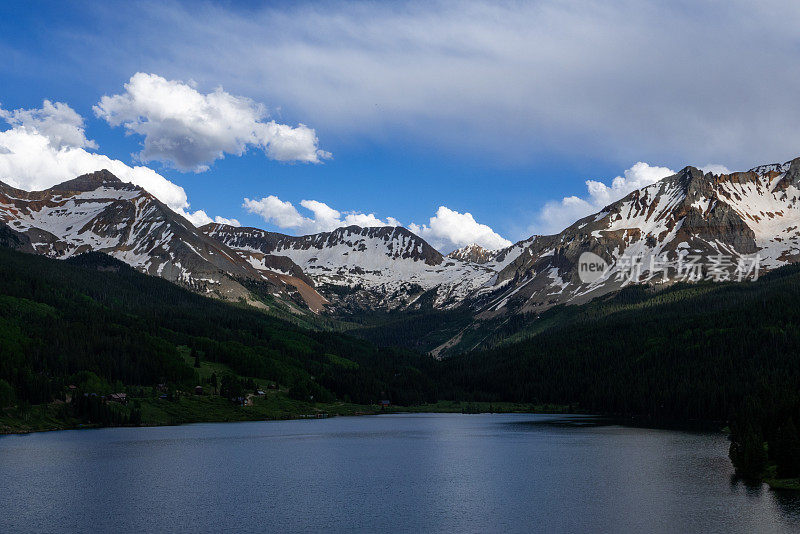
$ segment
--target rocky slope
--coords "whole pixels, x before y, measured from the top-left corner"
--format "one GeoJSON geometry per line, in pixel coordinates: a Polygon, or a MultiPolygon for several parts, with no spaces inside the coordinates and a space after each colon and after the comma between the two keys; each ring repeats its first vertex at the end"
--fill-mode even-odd
{"type": "Polygon", "coordinates": [[[535,311],[563,302],[580,303],[634,281],[653,283],[671,283],[677,280],[716,279],[738,279],[739,272],[752,279],[751,267],[758,261],[759,273],[800,259],[800,158],[783,164],[760,166],[745,172],[715,175],[690,167],[645,188],[635,191],[596,214],[581,219],[557,235],[536,237],[515,246],[521,252],[499,269],[491,291],[485,291],[479,305],[485,316],[508,311],[535,311]],[[605,274],[595,281],[583,282],[578,271],[580,257],[585,251],[595,254],[609,264],[605,274]]]}
{"type": "Polygon", "coordinates": [[[55,258],[66,258],[88,251],[100,251],[117,258],[145,273],[161,277],[202,293],[230,300],[244,299],[257,304],[250,291],[243,286],[244,282],[261,283],[264,289],[290,298],[295,289],[280,281],[278,274],[271,278],[244,261],[234,252],[218,241],[211,239],[140,187],[122,182],[108,171],[103,170],[76,178],[43,191],[29,192],[13,188],[0,181],[0,221],[8,227],[6,233],[20,242],[19,248],[55,258]]]}
{"type": "Polygon", "coordinates": [[[474,243],[458,249],[449,253],[447,257],[452,259],[479,264],[485,264],[490,262],[495,256],[495,251],[490,251],[474,243]]]}
{"type": "Polygon", "coordinates": [[[422,295],[429,295],[435,308],[449,308],[457,306],[491,280],[495,273],[491,268],[462,260],[444,257],[421,238],[402,227],[363,228],[352,226],[314,235],[295,237],[253,228],[241,228],[213,223],[200,228],[209,236],[223,243],[257,266],[261,257],[287,257],[299,266],[314,282],[321,293],[338,308],[348,310],[412,308],[419,306],[422,295]]]}

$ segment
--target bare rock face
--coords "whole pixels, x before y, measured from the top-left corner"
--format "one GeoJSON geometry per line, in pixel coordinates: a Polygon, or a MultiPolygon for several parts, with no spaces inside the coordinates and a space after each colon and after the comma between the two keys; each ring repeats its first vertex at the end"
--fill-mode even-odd
{"type": "Polygon", "coordinates": [[[254,265],[267,257],[284,257],[293,261],[312,281],[317,290],[340,311],[360,311],[374,309],[414,308],[422,305],[423,300],[429,305],[442,308],[457,306],[490,279],[494,273],[491,269],[457,259],[445,258],[424,240],[403,227],[380,227],[366,228],[351,226],[324,233],[295,237],[253,228],[240,228],[210,223],[202,228],[206,234],[224,243],[254,265]]]}
{"type": "Polygon", "coordinates": [[[93,191],[103,186],[117,187],[123,185],[120,179],[107,170],[103,169],[92,173],[86,174],[54,186],[48,191],[85,192],[93,191]]]}
{"type": "Polygon", "coordinates": [[[0,247],[4,248],[8,248],[22,252],[33,253],[35,252],[28,237],[24,234],[17,232],[10,228],[7,224],[0,222],[0,247]]]}
{"type": "Polygon", "coordinates": [[[485,249],[477,244],[471,244],[454,251],[447,255],[448,258],[479,264],[486,264],[496,257],[496,252],[485,249]]]}

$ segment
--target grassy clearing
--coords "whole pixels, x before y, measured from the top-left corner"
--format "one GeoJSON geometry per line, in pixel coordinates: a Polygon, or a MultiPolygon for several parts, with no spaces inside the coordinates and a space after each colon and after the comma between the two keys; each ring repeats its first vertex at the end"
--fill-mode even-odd
{"type": "Polygon", "coordinates": [[[53,404],[24,407],[17,407],[0,410],[0,434],[21,433],[77,428],[81,425],[79,420],[68,416],[63,404],[53,403],[53,404]]]}

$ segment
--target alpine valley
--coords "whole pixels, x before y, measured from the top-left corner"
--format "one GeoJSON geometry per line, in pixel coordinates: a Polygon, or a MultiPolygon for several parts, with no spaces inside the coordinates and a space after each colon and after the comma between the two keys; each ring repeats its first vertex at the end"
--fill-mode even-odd
{"type": "Polygon", "coordinates": [[[800,438],[793,421],[800,420],[800,307],[800,206],[800,159],[730,174],[712,174],[690,167],[630,194],[552,236],[534,236],[495,252],[471,245],[444,255],[404,227],[347,228],[299,237],[213,223],[199,229],[144,190],[101,170],[34,193],[0,185],[0,433],[110,425],[148,425],[372,413],[388,410],[451,411],[570,411],[638,418],[653,422],[708,421],[731,428],[731,458],[739,474],[787,486],[800,474],[796,451],[800,438]],[[606,266],[588,281],[580,270],[585,252],[606,266]],[[659,258],[660,264],[642,262],[637,278],[622,276],[633,258],[659,258]],[[738,282],[737,270],[756,257],[759,274],[738,282]],[[687,279],[684,267],[689,256],[698,260],[700,277],[687,279]],[[708,280],[710,265],[715,265],[721,280],[708,280]]]}
{"type": "Polygon", "coordinates": [[[345,330],[375,340],[404,345],[442,356],[480,347],[488,347],[535,328],[535,317],[556,305],[581,304],[622,288],[625,257],[664,258],[664,263],[658,271],[643,261],[638,282],[653,288],[669,286],[681,277],[679,259],[692,255],[706,265],[712,257],[725,256],[730,278],[739,259],[757,254],[762,272],[800,260],[800,158],[781,164],[762,165],[745,172],[715,175],[690,167],[637,191],[578,221],[556,235],[534,236],[501,250],[490,251],[473,244],[445,256],[405,227],[343,227],[330,232],[296,237],[257,229],[212,223],[198,229],[140,187],[124,183],[105,170],[75,178],[44,191],[26,192],[0,182],[0,218],[5,242],[17,249],[63,260],[90,251],[103,252],[149,275],[157,276],[203,295],[256,306],[281,317],[345,330]],[[588,283],[582,282],[578,272],[579,257],[587,251],[597,255],[609,265],[602,277],[588,283]],[[389,334],[406,328],[402,340],[389,334]],[[430,328],[409,327],[424,321],[430,328]]]}

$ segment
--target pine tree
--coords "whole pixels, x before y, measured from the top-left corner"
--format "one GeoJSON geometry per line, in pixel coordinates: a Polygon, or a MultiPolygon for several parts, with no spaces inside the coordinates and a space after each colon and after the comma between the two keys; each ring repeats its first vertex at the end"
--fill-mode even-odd
{"type": "Polygon", "coordinates": [[[800,476],[800,438],[796,427],[791,417],[787,422],[778,428],[775,434],[775,439],[769,443],[769,447],[770,455],[777,465],[777,476],[780,478],[794,478],[800,476]]]}

